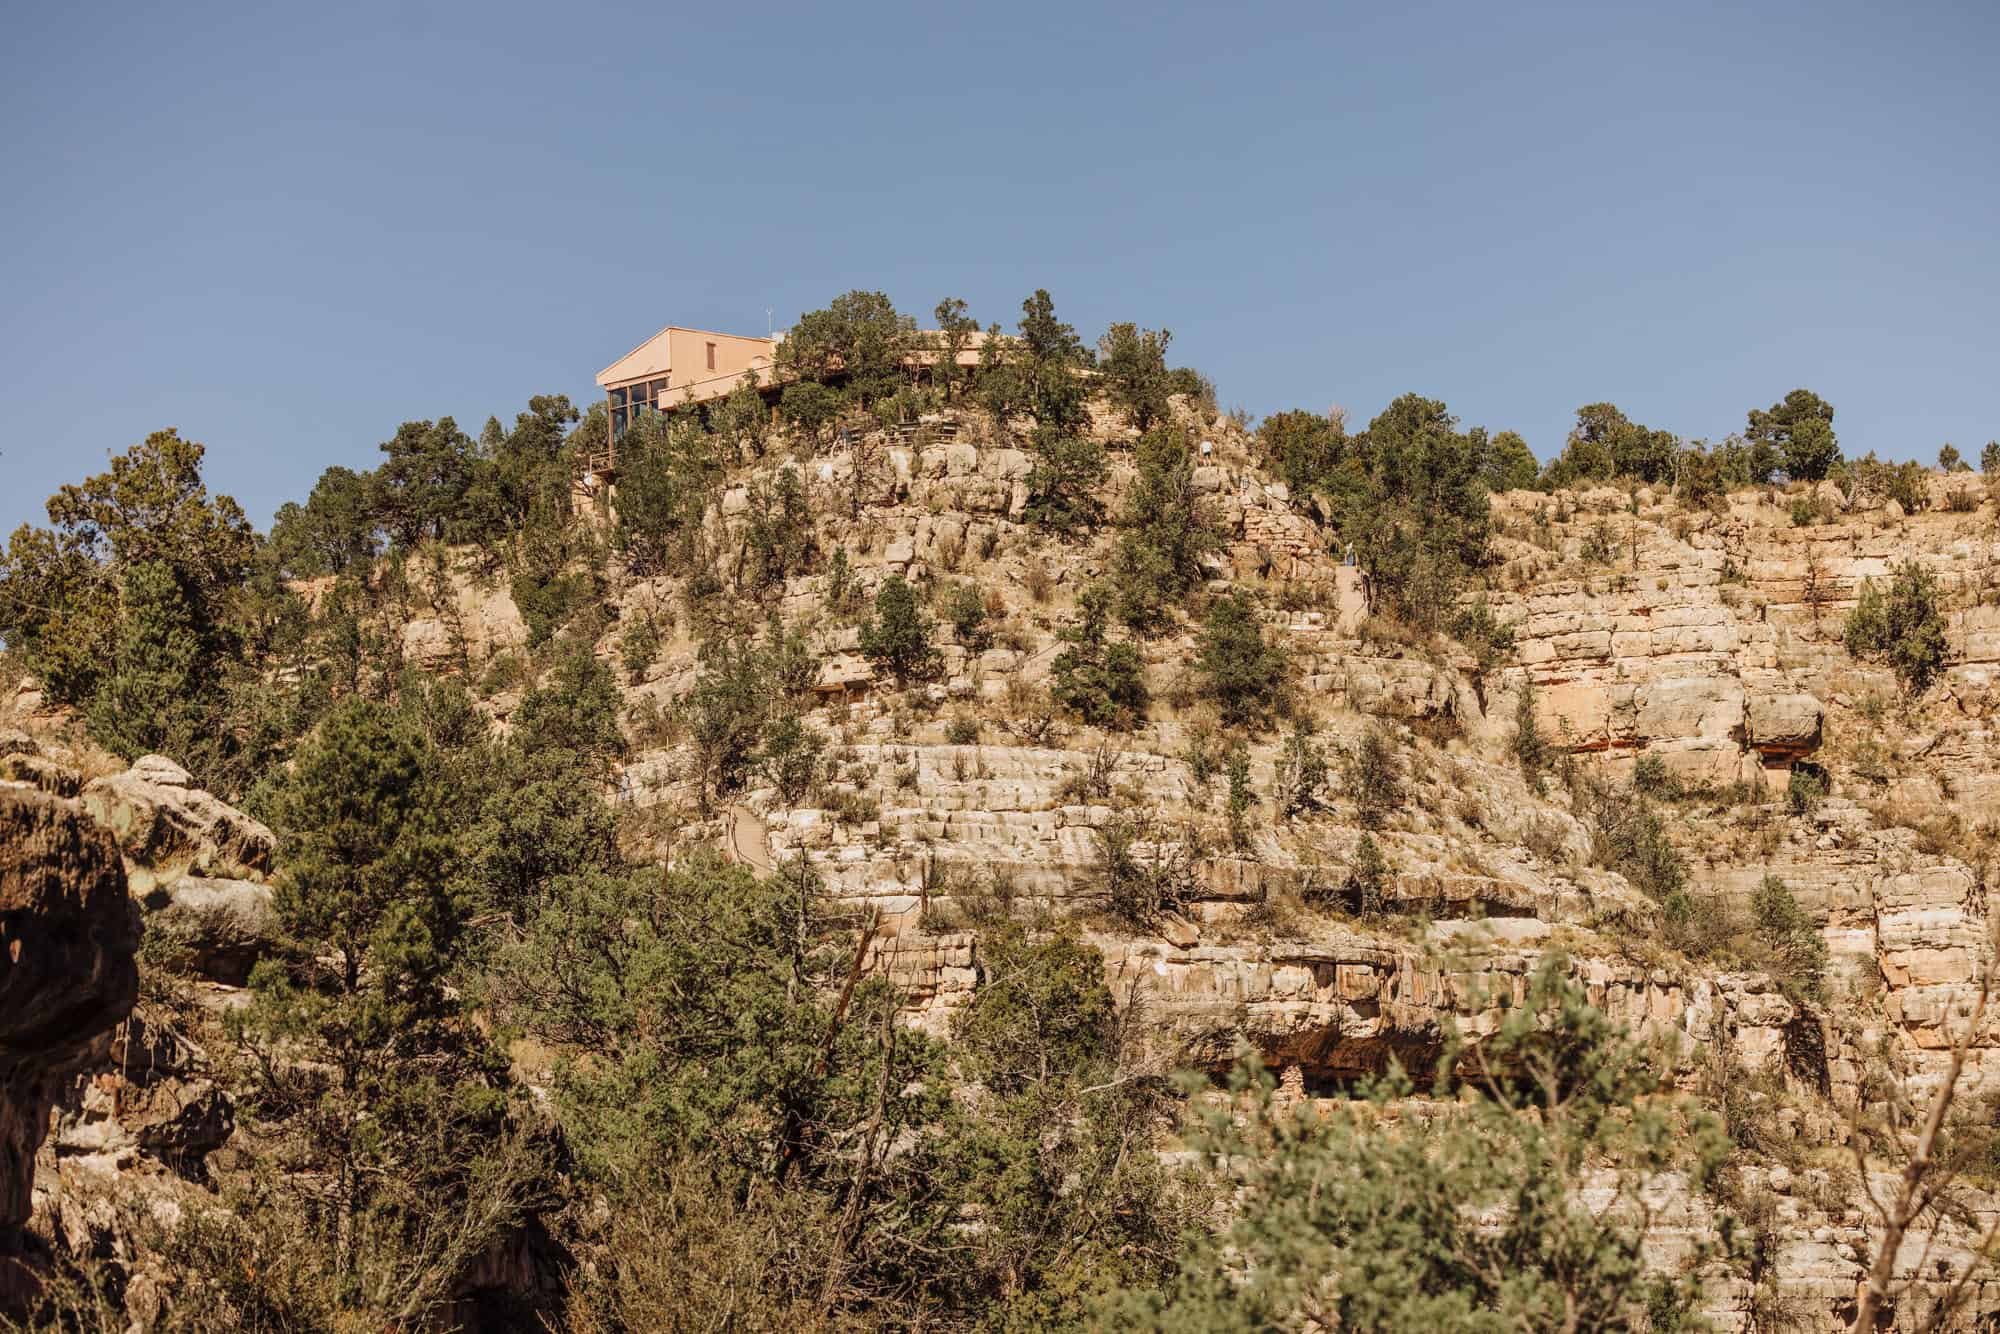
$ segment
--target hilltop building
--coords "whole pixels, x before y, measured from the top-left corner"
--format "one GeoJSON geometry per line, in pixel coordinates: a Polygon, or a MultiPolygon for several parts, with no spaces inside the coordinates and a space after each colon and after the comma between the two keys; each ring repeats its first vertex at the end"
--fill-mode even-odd
{"type": "MultiPolygon", "coordinates": [[[[784,334],[768,337],[744,336],[670,325],[598,373],[596,382],[607,391],[608,423],[603,453],[590,459],[590,474],[615,475],[617,443],[631,423],[644,413],[709,402],[726,396],[740,384],[746,374],[755,373],[761,391],[772,395],[781,387],[776,370],[776,353],[784,334]]],[[[915,374],[939,360],[938,331],[918,331],[904,364],[915,374]]],[[[962,366],[977,365],[988,334],[974,331],[955,359],[962,366]]]]}
{"type": "Polygon", "coordinates": [[[777,338],[742,336],[670,325],[598,373],[596,382],[607,390],[613,439],[641,412],[719,399],[733,390],[747,373],[755,372],[763,385],[773,381],[777,338]]]}

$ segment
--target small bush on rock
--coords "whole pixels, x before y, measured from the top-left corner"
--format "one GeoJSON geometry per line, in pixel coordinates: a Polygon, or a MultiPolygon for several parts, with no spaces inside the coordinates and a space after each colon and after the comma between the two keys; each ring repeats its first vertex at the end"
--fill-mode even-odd
{"type": "Polygon", "coordinates": [[[1249,825],[1249,814],[1256,801],[1250,778],[1248,750],[1240,744],[1231,750],[1226,765],[1228,784],[1226,811],[1232,846],[1240,852],[1248,850],[1252,843],[1252,832],[1249,825]]]}
{"type": "Polygon", "coordinates": [[[878,670],[887,670],[901,684],[931,677],[938,669],[938,654],[931,644],[932,622],[918,604],[916,591],[901,575],[894,575],[884,582],[875,599],[875,613],[860,629],[860,649],[878,670]]]}
{"type": "Polygon", "coordinates": [[[1280,807],[1288,819],[1321,808],[1329,775],[1329,766],[1324,748],[1314,741],[1314,726],[1310,719],[1301,718],[1296,721],[1279,759],[1277,775],[1280,807]]]}
{"type": "Polygon", "coordinates": [[[1221,534],[1207,506],[1194,490],[1192,454],[1184,431],[1163,424],[1145,433],[1136,449],[1138,473],[1120,521],[1126,526],[1114,559],[1120,616],[1131,628],[1150,635],[1166,628],[1172,603],[1198,584],[1202,577],[1201,559],[1221,545],[1221,534]]]}
{"type": "Polygon", "coordinates": [[[1376,916],[1382,911],[1388,880],[1388,866],[1378,844],[1372,834],[1364,833],[1357,846],[1347,883],[1346,890],[1355,912],[1363,916],[1376,916]]]}
{"type": "Polygon", "coordinates": [[[1535,690],[1532,676],[1524,679],[1516,704],[1514,728],[1510,740],[1510,748],[1524,776],[1537,792],[1544,791],[1547,772],[1554,766],[1555,748],[1540,731],[1537,713],[1535,690]]]}
{"type": "Polygon", "coordinates": [[[1264,638],[1254,602],[1243,593],[1235,592],[1214,601],[1203,624],[1195,667],[1204,682],[1204,692],[1216,702],[1227,724],[1243,726],[1259,726],[1276,708],[1285,670],[1285,656],[1264,638]]]}
{"type": "Polygon", "coordinates": [[[956,584],[943,595],[941,607],[944,617],[951,626],[958,643],[975,653],[983,651],[991,641],[986,600],[978,588],[971,584],[956,584]]]}
{"type": "Polygon", "coordinates": [[[1766,875],[1750,901],[1752,916],[1763,951],[1764,962],[1794,1001],[1815,1002],[1822,1000],[1828,957],[1827,943],[1781,878],[1766,875]]]}
{"type": "Polygon", "coordinates": [[[787,712],[766,731],[757,756],[757,764],[766,781],[776,789],[783,804],[788,807],[799,807],[819,774],[826,739],[794,713],[787,712]]]}
{"type": "Polygon", "coordinates": [[[1126,923],[1142,927],[1154,925],[1163,914],[1179,911],[1196,896],[1196,882],[1186,846],[1163,841],[1150,823],[1120,814],[1097,830],[1096,879],[1107,910],[1126,923]]]}
{"type": "Polygon", "coordinates": [[[1105,585],[1095,583],[1085,589],[1079,599],[1079,613],[1056,632],[1066,646],[1051,666],[1051,694],[1056,703],[1089,725],[1127,731],[1145,717],[1150,699],[1139,649],[1131,642],[1110,642],[1107,637],[1112,597],[1105,585]]]}
{"type": "Polygon", "coordinates": [[[1668,769],[1663,757],[1656,754],[1641,755],[1635,764],[1632,779],[1634,789],[1647,796],[1667,800],[1673,800],[1682,794],[1681,784],[1668,769]]]}
{"type": "Polygon", "coordinates": [[[1896,568],[1886,595],[1870,581],[1865,580],[1858,603],[1845,622],[1843,638],[1850,653],[1858,657],[1885,657],[1908,694],[1922,694],[1942,670],[1947,650],[1944,621],[1939,605],[1941,596],[1936,576],[1912,560],[1896,568]]]}
{"type": "Polygon", "coordinates": [[[1485,597],[1481,595],[1453,617],[1449,624],[1449,633],[1474,654],[1479,672],[1486,672],[1506,661],[1513,653],[1516,639],[1514,627],[1495,618],[1485,597]]]}
{"type": "Polygon", "coordinates": [[[1380,828],[1389,814],[1399,807],[1403,799],[1403,771],[1396,740],[1384,725],[1378,722],[1370,725],[1360,738],[1343,752],[1344,777],[1349,794],[1356,803],[1361,824],[1368,829],[1380,828]]]}
{"type": "Polygon", "coordinates": [[[1827,795],[1827,785],[1824,773],[1808,766],[1800,765],[1793,768],[1788,779],[1787,792],[1787,805],[1792,814],[1804,816],[1812,814],[1827,795]]]}

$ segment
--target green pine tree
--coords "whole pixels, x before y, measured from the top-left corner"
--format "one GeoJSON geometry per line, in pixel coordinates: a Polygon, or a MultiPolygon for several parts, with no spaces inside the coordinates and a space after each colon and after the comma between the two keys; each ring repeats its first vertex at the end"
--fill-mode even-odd
{"type": "Polygon", "coordinates": [[[503,1063],[449,986],[465,924],[464,903],[454,890],[452,797],[435,778],[427,748],[413,727],[383,706],[354,698],[336,707],[301,753],[273,803],[281,851],[274,905],[288,949],[256,966],[249,1005],[232,1017],[231,1027],[251,1057],[250,1115],[286,1138],[302,1169],[288,1178],[299,1218],[324,1241],[328,1280],[346,1308],[406,1320],[444,1300],[455,1275],[441,1247],[450,1225],[470,1228],[489,1242],[520,1222],[527,1181],[542,1168],[518,1143],[498,1144],[508,1120],[503,1063]],[[505,1201],[468,1217],[466,1197],[503,1179],[505,1201]]]}
{"type": "Polygon", "coordinates": [[[185,760],[203,739],[216,710],[215,655],[189,595],[172,567],[161,561],[147,561],[127,569],[123,580],[116,651],[101,684],[84,711],[91,736],[106,748],[128,760],[154,751],[185,760]]]}
{"type": "Polygon", "coordinates": [[[1128,731],[1145,717],[1150,699],[1139,648],[1128,642],[1110,642],[1107,633],[1113,595],[1103,583],[1093,583],[1079,594],[1077,614],[1056,632],[1065,645],[1051,665],[1051,696],[1058,705],[1073,712],[1088,725],[1128,731]]]}
{"type": "Polygon", "coordinates": [[[1221,546],[1221,533],[1207,506],[1194,491],[1193,455],[1183,430],[1161,425],[1141,436],[1136,452],[1138,474],[1120,519],[1125,528],[1113,563],[1121,618],[1135,630],[1153,634],[1166,629],[1171,605],[1199,583],[1203,576],[1201,560],[1221,546]]]}
{"type": "Polygon", "coordinates": [[[1259,725],[1277,705],[1286,670],[1283,652],[1265,641],[1255,603],[1241,592],[1218,598],[1210,607],[1199,638],[1195,670],[1202,679],[1204,692],[1216,701],[1225,722],[1231,725],[1259,725]]]}
{"type": "Polygon", "coordinates": [[[939,656],[931,644],[932,621],[919,605],[915,589],[900,575],[892,575],[882,584],[875,599],[875,614],[860,628],[860,651],[880,670],[888,671],[901,684],[928,678],[937,671],[939,656]]]}

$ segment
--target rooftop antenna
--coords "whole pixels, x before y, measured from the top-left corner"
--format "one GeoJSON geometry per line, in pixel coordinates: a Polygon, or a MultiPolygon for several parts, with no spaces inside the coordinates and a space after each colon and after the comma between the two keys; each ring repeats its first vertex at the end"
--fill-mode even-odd
{"type": "Polygon", "coordinates": [[[772,308],[766,307],[767,323],[767,339],[771,337],[774,331],[773,316],[773,312],[772,308]]]}

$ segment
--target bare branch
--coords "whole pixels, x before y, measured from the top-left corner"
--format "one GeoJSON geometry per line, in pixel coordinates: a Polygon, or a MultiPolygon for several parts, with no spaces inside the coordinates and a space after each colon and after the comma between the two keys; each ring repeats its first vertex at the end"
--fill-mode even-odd
{"type": "MultiPolygon", "coordinates": [[[[1982,971],[1978,996],[1969,1020],[1953,1044],[1944,1080],[1934,1094],[1928,1114],[1902,1172],[1900,1188],[1893,1206],[1883,1210],[1872,1189],[1868,1191],[1882,1221],[1882,1229],[1850,1330],[1852,1334],[1871,1334],[1876,1329],[1877,1313],[1891,1305],[1896,1259],[1908,1229],[1937,1187],[1931,1180],[1933,1172],[1949,1171],[1934,1160],[1938,1140],[1954,1100],[1968,1050],[1982,1023],[1993,983],[1990,968],[1982,971]]],[[[1864,1183],[1868,1180],[1865,1159],[1859,1146],[1858,1126],[1851,1135],[1864,1183]]],[[[1945,1313],[1933,1312],[1932,1329],[1945,1313]]]]}

